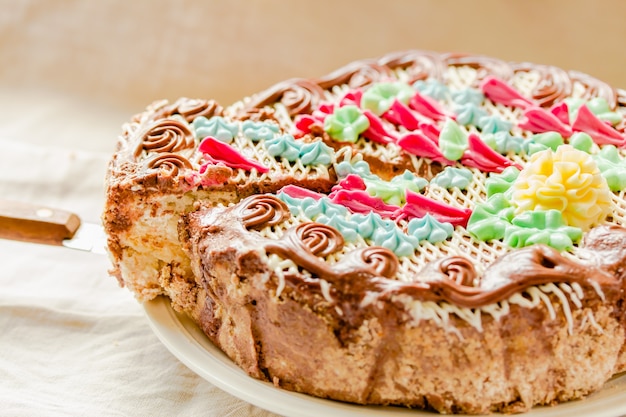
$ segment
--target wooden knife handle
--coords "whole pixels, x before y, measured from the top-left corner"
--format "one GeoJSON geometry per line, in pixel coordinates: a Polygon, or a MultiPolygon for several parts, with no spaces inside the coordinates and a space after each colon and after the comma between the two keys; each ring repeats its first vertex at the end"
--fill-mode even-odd
{"type": "Polygon", "coordinates": [[[81,223],[77,215],[67,211],[21,202],[0,200],[0,238],[55,245],[61,245],[64,239],[73,237],[81,223]]]}

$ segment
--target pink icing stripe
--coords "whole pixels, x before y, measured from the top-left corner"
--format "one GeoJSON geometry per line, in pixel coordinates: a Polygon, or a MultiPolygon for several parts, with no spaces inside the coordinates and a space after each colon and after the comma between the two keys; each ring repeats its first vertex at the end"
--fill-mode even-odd
{"type": "Polygon", "coordinates": [[[410,190],[406,190],[406,203],[403,207],[398,209],[394,214],[394,218],[398,220],[409,220],[413,218],[421,218],[429,214],[439,221],[450,223],[455,226],[459,226],[466,227],[472,212],[470,209],[463,209],[442,203],[410,190]]]}
{"type": "Polygon", "coordinates": [[[417,156],[429,158],[444,165],[452,165],[455,163],[449,160],[444,157],[436,143],[426,136],[418,132],[411,132],[399,139],[397,143],[402,149],[417,156]]]}
{"type": "Polygon", "coordinates": [[[303,199],[308,197],[317,200],[321,199],[324,195],[298,186],[292,185],[287,185],[282,188],[278,193],[284,193],[288,195],[293,198],[303,199]]]}
{"type": "Polygon", "coordinates": [[[365,190],[350,190],[340,189],[328,195],[333,203],[339,204],[347,208],[354,213],[366,214],[374,211],[383,217],[391,218],[401,208],[397,206],[386,204],[382,199],[369,195],[365,190]]]}
{"type": "Polygon", "coordinates": [[[618,131],[601,120],[588,109],[587,105],[582,105],[579,109],[576,119],[574,122],[572,127],[574,131],[580,131],[589,134],[597,144],[601,145],[610,144],[622,147],[626,145],[626,136],[624,136],[618,131]]]}
{"type": "MultiPolygon", "coordinates": [[[[524,116],[527,118],[521,123],[519,123],[519,127],[523,129],[528,130],[534,133],[542,133],[552,131],[558,132],[560,134],[564,137],[568,137],[572,135],[572,130],[568,125],[563,123],[559,117],[553,113],[539,107],[533,107],[526,109],[524,116]]],[[[563,111],[560,108],[558,112],[563,111]]]]}
{"type": "Polygon", "coordinates": [[[363,110],[363,114],[368,118],[370,125],[366,131],[361,134],[365,138],[378,143],[385,144],[397,141],[396,140],[395,134],[389,132],[385,127],[380,119],[373,113],[369,110],[363,110]]]}
{"type": "Polygon", "coordinates": [[[517,91],[504,81],[492,76],[489,76],[484,78],[480,85],[480,87],[486,97],[497,103],[509,106],[527,108],[535,105],[536,104],[524,97],[517,91]]]}
{"type": "Polygon", "coordinates": [[[421,114],[435,121],[444,120],[447,118],[451,118],[455,119],[455,115],[449,114],[442,108],[438,102],[431,98],[422,95],[417,92],[409,101],[409,107],[421,114]]]}
{"type": "Polygon", "coordinates": [[[322,124],[311,115],[304,114],[302,115],[297,115],[294,120],[294,125],[296,130],[294,133],[294,137],[300,137],[311,132],[314,125],[322,126],[322,124]]]}
{"type": "MultiPolygon", "coordinates": [[[[345,178],[332,188],[333,192],[338,191],[342,189],[347,190],[366,190],[367,187],[363,179],[359,176],[355,174],[348,174],[345,178]]],[[[332,196],[332,191],[331,193],[330,196],[332,196]]]]}
{"type": "Polygon", "coordinates": [[[415,130],[419,128],[420,120],[424,121],[424,117],[415,113],[407,106],[398,100],[394,100],[391,108],[382,115],[383,118],[396,125],[400,125],[411,131],[415,130]]]}
{"type": "Polygon", "coordinates": [[[553,114],[564,124],[568,126],[570,122],[569,117],[569,110],[568,106],[566,102],[561,102],[553,107],[550,111],[553,114]]]}
{"type": "Polygon", "coordinates": [[[436,124],[432,123],[424,123],[420,124],[420,129],[423,134],[434,143],[438,145],[439,138],[441,130],[436,124]]]}
{"type": "Polygon", "coordinates": [[[339,104],[340,106],[351,105],[356,105],[357,107],[361,107],[361,105],[360,105],[363,92],[360,90],[350,90],[340,99],[339,104]]]}
{"type": "Polygon", "coordinates": [[[202,152],[209,163],[215,164],[220,163],[232,168],[248,170],[255,169],[260,173],[270,172],[268,168],[256,162],[246,158],[231,146],[227,144],[210,137],[206,137],[200,144],[198,147],[198,151],[202,152]]]}
{"type": "Polygon", "coordinates": [[[484,142],[480,138],[477,134],[471,133],[468,137],[468,148],[461,159],[462,164],[469,167],[474,167],[485,172],[494,172],[499,173],[509,166],[514,166],[520,170],[523,168],[519,165],[496,152],[484,142]]]}

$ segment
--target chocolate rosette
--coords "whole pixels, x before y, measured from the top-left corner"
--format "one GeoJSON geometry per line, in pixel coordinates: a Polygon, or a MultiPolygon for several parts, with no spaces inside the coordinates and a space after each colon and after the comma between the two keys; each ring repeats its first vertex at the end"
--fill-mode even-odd
{"type": "Polygon", "coordinates": [[[353,264],[356,260],[361,263],[364,270],[370,273],[371,276],[378,276],[388,278],[394,278],[397,272],[399,264],[397,256],[390,250],[386,248],[378,246],[372,246],[366,248],[358,249],[350,253],[350,260],[353,264]]]}
{"type": "Polygon", "coordinates": [[[290,216],[289,209],[283,201],[272,195],[255,195],[244,200],[240,209],[239,215],[243,224],[246,229],[261,229],[265,227],[270,227],[281,223],[290,216]]]}
{"type": "Polygon", "coordinates": [[[192,165],[188,159],[180,155],[172,153],[163,153],[147,160],[144,164],[145,168],[149,170],[158,170],[163,175],[173,177],[178,176],[181,170],[188,169],[193,169],[192,165]]]}
{"type": "Polygon", "coordinates": [[[387,80],[392,77],[392,72],[389,67],[380,64],[372,60],[366,60],[353,63],[337,70],[326,76],[316,80],[317,84],[324,89],[332,89],[334,86],[346,84],[351,88],[358,88],[378,82],[387,80]]]}
{"type": "Polygon", "coordinates": [[[477,71],[478,82],[490,74],[504,80],[509,80],[513,75],[513,70],[507,62],[498,59],[485,56],[470,55],[455,53],[451,53],[442,55],[442,61],[449,66],[469,66],[477,71]]]}
{"type": "Polygon", "coordinates": [[[408,51],[389,54],[380,59],[379,63],[393,70],[397,69],[401,69],[409,74],[409,82],[412,83],[419,80],[424,80],[430,78],[441,80],[445,71],[445,67],[438,54],[431,53],[423,51],[408,51]]]}
{"type": "Polygon", "coordinates": [[[192,131],[181,121],[170,119],[161,119],[154,122],[140,134],[139,142],[134,153],[134,157],[139,157],[143,151],[160,153],[171,152],[176,152],[195,147],[195,141],[192,131]]]}
{"type": "Polygon", "coordinates": [[[337,229],[321,223],[308,222],[298,225],[294,230],[294,235],[305,248],[313,255],[321,257],[325,257],[339,250],[341,250],[344,244],[344,239],[337,229]]]}
{"type": "Polygon", "coordinates": [[[459,285],[471,287],[474,286],[474,281],[476,277],[476,272],[473,264],[469,259],[459,256],[454,256],[443,259],[438,264],[439,272],[448,277],[452,281],[459,285]]]}
{"type": "Polygon", "coordinates": [[[540,75],[540,79],[537,85],[532,92],[532,98],[536,101],[539,106],[546,107],[550,107],[556,102],[564,99],[572,94],[572,81],[568,73],[564,70],[557,67],[545,65],[539,65],[528,63],[520,63],[513,66],[514,73],[523,72],[538,72],[540,75]]]}
{"type": "Polygon", "coordinates": [[[208,118],[215,116],[223,116],[223,107],[213,100],[191,99],[181,99],[177,101],[174,113],[179,114],[184,117],[187,122],[191,122],[196,118],[202,116],[208,118]]]}
{"type": "Polygon", "coordinates": [[[292,116],[303,113],[310,113],[325,93],[321,87],[312,81],[304,79],[292,79],[277,84],[264,92],[254,97],[246,106],[248,108],[261,108],[276,102],[282,103],[286,108],[290,116],[292,116]]]}

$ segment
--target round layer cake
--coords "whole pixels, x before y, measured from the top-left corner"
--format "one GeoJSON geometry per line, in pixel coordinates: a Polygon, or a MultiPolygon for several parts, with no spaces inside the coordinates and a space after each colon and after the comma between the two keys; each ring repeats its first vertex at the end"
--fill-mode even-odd
{"type": "Polygon", "coordinates": [[[107,202],[104,219],[115,276],[142,300],[168,296],[174,309],[189,315],[211,340],[251,376],[273,382],[278,387],[320,397],[362,404],[395,405],[452,413],[523,412],[532,407],[580,398],[601,388],[608,379],[625,369],[624,274],[626,263],[626,93],[589,76],[549,66],[505,62],[488,57],[408,51],[352,63],[320,79],[291,79],[224,108],[213,100],[187,99],[154,103],[125,125],[107,175],[107,202]]]}

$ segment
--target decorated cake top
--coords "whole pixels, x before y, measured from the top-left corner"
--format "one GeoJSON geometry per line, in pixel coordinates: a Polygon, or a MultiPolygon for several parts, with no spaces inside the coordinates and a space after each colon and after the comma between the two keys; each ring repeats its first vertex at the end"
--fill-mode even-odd
{"type": "MultiPolygon", "coordinates": [[[[515,262],[540,261],[546,256],[565,266],[556,280],[578,283],[589,272],[583,264],[571,264],[590,256],[588,248],[598,244],[583,244],[584,235],[600,225],[623,225],[626,221],[626,93],[586,75],[547,66],[508,63],[485,57],[410,51],[348,65],[327,76],[316,80],[294,79],[282,82],[252,97],[224,108],[212,101],[182,99],[174,103],[157,102],[126,127],[119,166],[131,166],[139,180],[165,191],[232,189],[240,199],[263,192],[274,194],[282,209],[302,222],[332,228],[336,240],[332,250],[313,251],[316,258],[325,258],[326,266],[309,262],[281,243],[291,232],[289,220],[283,226],[258,220],[251,229],[275,242],[266,247],[268,253],[304,262],[309,273],[324,275],[328,265],[345,269],[356,252],[379,247],[390,260],[379,275],[407,282],[440,280],[432,269],[455,271],[456,286],[481,289],[471,302],[459,296],[454,301],[467,306],[490,299],[483,290],[496,286],[494,263],[504,255],[517,249],[515,262]],[[458,263],[456,257],[472,260],[458,263]]],[[[509,278],[516,273],[500,266],[497,274],[510,276],[498,284],[503,288],[521,278],[509,278]]],[[[519,268],[528,277],[539,273],[520,264],[519,268]]]]}

